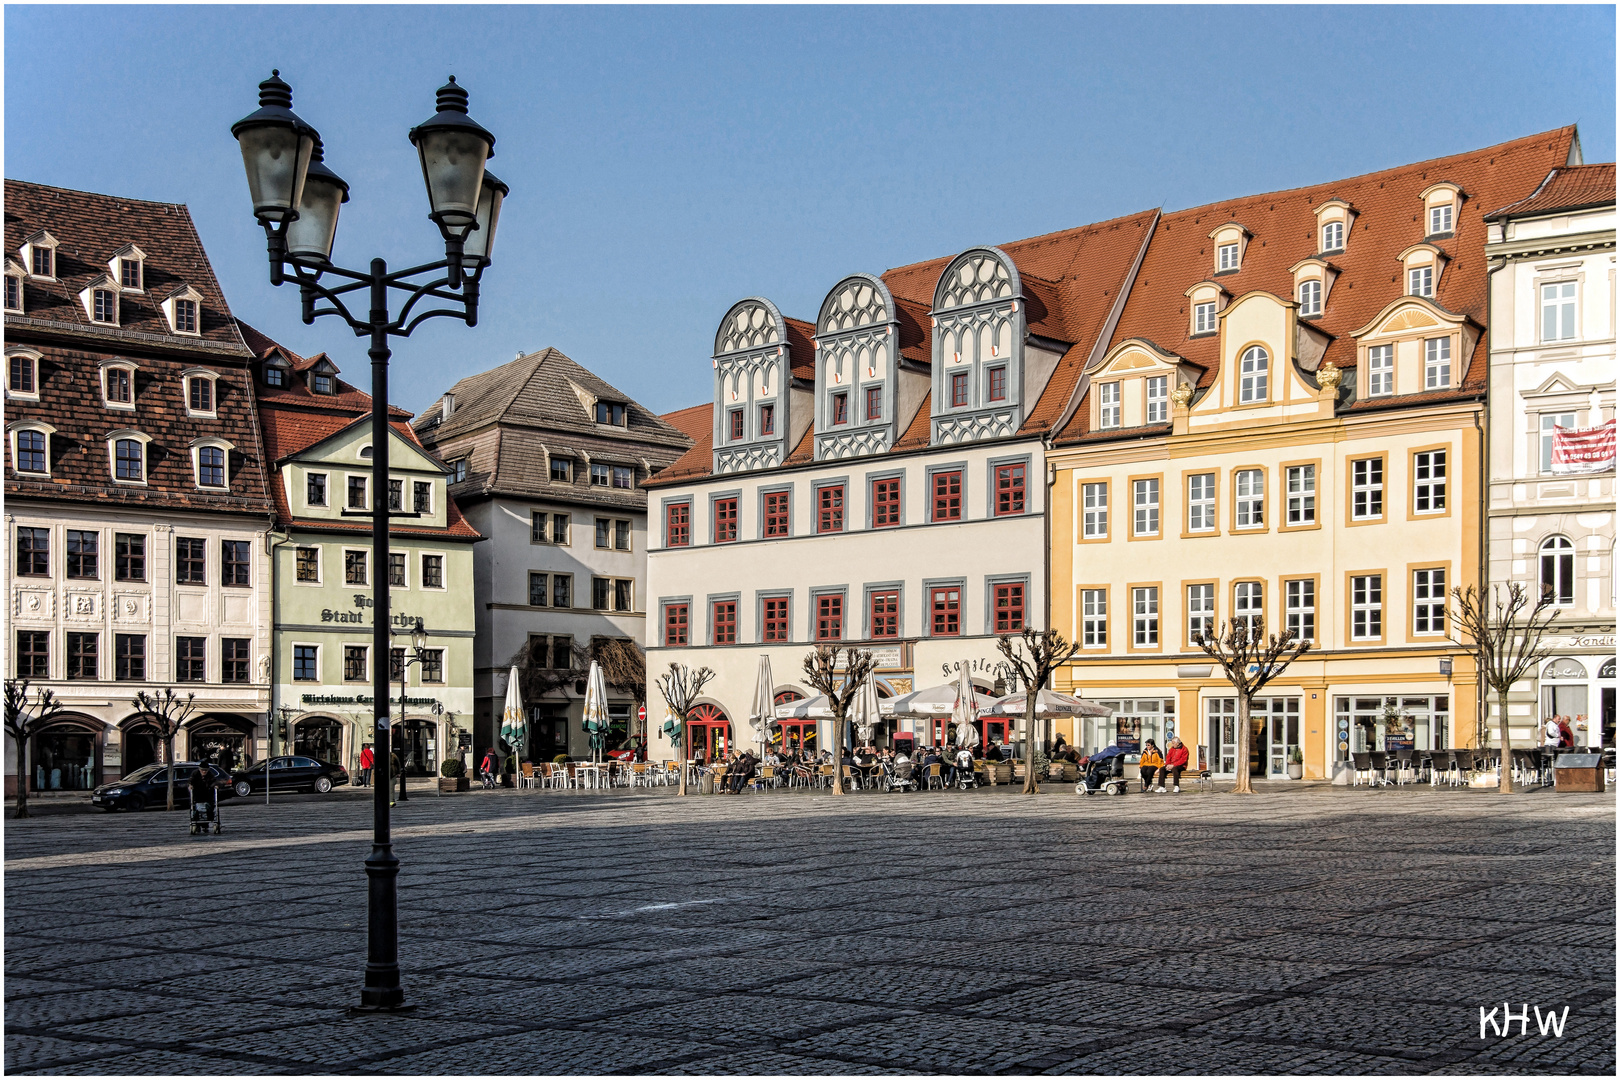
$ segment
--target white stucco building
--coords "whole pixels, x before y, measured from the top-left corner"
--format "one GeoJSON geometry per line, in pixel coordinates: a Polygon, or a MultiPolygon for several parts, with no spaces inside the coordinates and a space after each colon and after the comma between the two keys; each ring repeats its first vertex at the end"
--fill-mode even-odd
{"type": "Polygon", "coordinates": [[[1616,347],[1615,164],[1580,165],[1577,150],[1568,166],[1552,170],[1533,195],[1490,214],[1486,253],[1492,272],[1490,332],[1490,417],[1488,582],[1520,582],[1535,590],[1550,589],[1560,610],[1550,635],[1554,650],[1534,681],[1522,684],[1508,702],[1515,741],[1534,739],[1533,722],[1556,714],[1572,717],[1579,745],[1615,745],[1615,465],[1613,451],[1616,347]],[[1554,459],[1558,431],[1571,429],[1586,444],[1601,444],[1607,424],[1608,458],[1568,467],[1554,459]]]}

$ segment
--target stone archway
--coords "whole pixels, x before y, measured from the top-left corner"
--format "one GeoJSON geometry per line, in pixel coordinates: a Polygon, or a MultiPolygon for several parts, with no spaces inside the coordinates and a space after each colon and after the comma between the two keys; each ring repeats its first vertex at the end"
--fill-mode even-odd
{"type": "Polygon", "coordinates": [[[252,758],[254,742],[254,725],[251,720],[229,715],[206,714],[186,722],[185,728],[187,735],[187,756],[189,760],[207,761],[229,772],[245,766],[252,758]]]}
{"type": "Polygon", "coordinates": [[[327,714],[310,714],[293,720],[292,741],[292,754],[311,757],[324,762],[344,763],[344,722],[327,714]]]}
{"type": "Polygon", "coordinates": [[[90,791],[101,783],[102,736],[106,726],[92,717],[60,713],[56,720],[29,739],[28,781],[30,791],[90,791]]]}

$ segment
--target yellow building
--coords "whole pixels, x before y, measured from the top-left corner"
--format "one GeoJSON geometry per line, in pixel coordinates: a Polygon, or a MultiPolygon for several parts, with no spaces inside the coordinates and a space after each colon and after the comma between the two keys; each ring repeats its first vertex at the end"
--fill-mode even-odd
{"type": "Polygon", "coordinates": [[[1475,742],[1478,693],[1468,654],[1448,639],[1444,608],[1450,588],[1477,583],[1485,550],[1481,502],[1485,426],[1487,277],[1484,213],[1532,191],[1551,168],[1579,158],[1572,127],[1479,151],[1308,188],[1258,196],[1163,215],[1113,334],[1047,453],[1051,483],[1052,625],[1084,647],[1056,688],[1114,706],[1109,721],[1077,721],[1070,737],[1086,749],[1180,735],[1218,776],[1236,771],[1236,694],[1191,638],[1237,620],[1262,620],[1267,632],[1289,630],[1312,641],[1312,650],[1266,689],[1252,717],[1250,769],[1258,777],[1285,778],[1292,748],[1302,749],[1304,778],[1340,776],[1352,752],[1371,749],[1467,747],[1475,742]]]}

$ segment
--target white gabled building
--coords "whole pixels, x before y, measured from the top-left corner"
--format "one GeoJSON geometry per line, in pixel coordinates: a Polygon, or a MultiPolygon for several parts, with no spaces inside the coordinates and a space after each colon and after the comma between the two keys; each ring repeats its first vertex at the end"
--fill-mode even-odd
{"type": "MultiPolygon", "coordinates": [[[[754,739],[746,721],[762,653],[770,657],[778,702],[809,695],[801,663],[817,641],[859,645],[877,653],[880,696],[949,681],[963,662],[985,690],[998,680],[995,634],[1045,624],[1048,601],[1045,440],[1070,414],[1083,386],[1083,373],[1109,335],[1158,215],[1151,212],[891,270],[882,276],[850,275],[831,288],[813,325],[784,317],[770,301],[753,296],[727,311],[714,340],[714,401],[667,418],[699,437],[691,450],[649,482],[648,670],[655,677],[672,661],[717,672],[694,711],[685,755],[702,746],[710,755],[754,739]]],[[[813,724],[783,725],[788,742],[824,746],[830,735],[813,724]]],[[[676,756],[652,722],[652,756],[676,756]]],[[[939,735],[901,720],[899,728],[927,741],[939,735]]],[[[985,735],[1007,740],[1007,729],[990,720],[985,735]]]]}
{"type": "Polygon", "coordinates": [[[1578,165],[1578,151],[1569,165],[1553,169],[1530,197],[1490,213],[1486,253],[1492,270],[1490,344],[1489,582],[1551,590],[1559,610],[1549,636],[1555,650],[1536,675],[1509,698],[1516,739],[1533,739],[1532,723],[1559,714],[1588,721],[1574,723],[1578,745],[1615,745],[1615,466],[1613,454],[1616,347],[1616,216],[1614,164],[1578,165]],[[1608,459],[1565,472],[1554,460],[1556,429],[1590,432],[1608,424],[1608,459]]]}

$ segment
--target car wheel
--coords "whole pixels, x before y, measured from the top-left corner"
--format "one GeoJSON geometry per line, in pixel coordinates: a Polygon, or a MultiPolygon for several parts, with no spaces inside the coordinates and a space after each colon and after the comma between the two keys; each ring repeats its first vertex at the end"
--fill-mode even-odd
{"type": "Polygon", "coordinates": [[[247,798],[252,794],[252,788],[250,782],[246,780],[239,780],[234,786],[234,791],[238,797],[247,798]]]}
{"type": "Polygon", "coordinates": [[[142,796],[136,795],[130,797],[124,804],[122,809],[132,812],[141,812],[145,810],[146,806],[145,800],[142,796]]]}
{"type": "Polygon", "coordinates": [[[330,777],[324,775],[316,778],[314,782],[314,788],[315,792],[323,794],[329,793],[332,789],[333,785],[330,777]]]}

